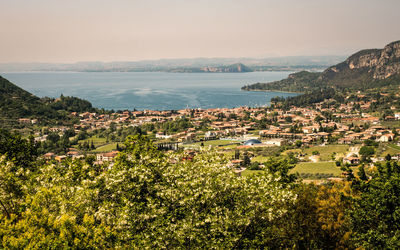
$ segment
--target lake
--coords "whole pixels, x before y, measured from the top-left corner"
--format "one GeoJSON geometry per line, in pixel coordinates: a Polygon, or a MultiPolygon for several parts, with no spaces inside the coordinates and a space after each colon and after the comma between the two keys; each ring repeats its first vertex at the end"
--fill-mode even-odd
{"type": "Polygon", "coordinates": [[[271,98],[277,96],[287,97],[298,95],[294,93],[270,92],[255,92],[241,91],[242,85],[260,82],[269,82],[285,78],[292,72],[262,72],[240,73],[174,73],[152,72],[25,72],[21,73],[1,73],[1,75],[20,87],[40,97],[58,97],[62,94],[66,96],[74,96],[88,100],[96,107],[101,108],[119,110],[129,109],[146,110],[174,110],[188,108],[230,108],[242,106],[262,106],[269,105],[271,98]]]}

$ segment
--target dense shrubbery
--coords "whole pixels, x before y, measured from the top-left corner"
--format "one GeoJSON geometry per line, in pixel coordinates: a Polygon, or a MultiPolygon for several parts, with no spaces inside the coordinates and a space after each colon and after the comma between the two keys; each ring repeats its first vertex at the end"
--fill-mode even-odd
{"type": "Polygon", "coordinates": [[[1,139],[9,145],[1,149],[0,166],[0,244],[2,248],[200,248],[279,248],[324,249],[361,247],[398,248],[400,232],[398,218],[400,203],[397,195],[400,189],[400,168],[394,161],[378,166],[370,181],[366,174],[349,182],[333,183],[319,186],[297,183],[294,175],[288,174],[293,165],[290,159],[275,157],[264,163],[264,171],[249,177],[238,177],[227,166],[227,160],[216,152],[202,151],[190,161],[180,153],[163,153],[157,150],[148,138],[141,135],[127,138],[125,150],[118,156],[114,166],[93,165],[93,159],[68,161],[58,164],[36,162],[36,152],[34,144],[9,133],[3,133],[1,139]]]}

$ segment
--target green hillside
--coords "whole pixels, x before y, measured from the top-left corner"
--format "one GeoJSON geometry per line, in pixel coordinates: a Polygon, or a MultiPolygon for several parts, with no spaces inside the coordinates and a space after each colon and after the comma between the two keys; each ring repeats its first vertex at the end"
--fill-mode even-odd
{"type": "Polygon", "coordinates": [[[70,120],[68,116],[69,112],[77,111],[78,112],[95,111],[90,102],[74,97],[66,97],[62,96],[56,99],[52,98],[40,98],[26,91],[0,76],[0,116],[1,126],[17,123],[19,118],[34,118],[39,120],[39,122],[46,123],[60,123],[67,122],[70,120]]]}
{"type": "Polygon", "coordinates": [[[400,40],[389,44],[382,49],[372,49],[362,50],[352,55],[343,62],[328,68],[324,71],[315,73],[304,71],[292,74],[288,78],[278,81],[267,83],[257,83],[242,87],[243,90],[275,90],[308,93],[326,88],[362,90],[376,87],[380,87],[390,85],[400,85],[400,40]]]}

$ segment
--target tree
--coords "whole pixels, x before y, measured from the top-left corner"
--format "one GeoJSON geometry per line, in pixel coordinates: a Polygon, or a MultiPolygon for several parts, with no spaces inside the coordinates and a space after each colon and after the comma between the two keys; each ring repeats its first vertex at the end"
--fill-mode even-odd
{"type": "Polygon", "coordinates": [[[248,166],[251,164],[251,160],[247,152],[244,152],[243,159],[243,166],[247,167],[248,166]]]}
{"type": "Polygon", "coordinates": [[[10,219],[13,214],[18,214],[22,203],[27,192],[28,187],[27,185],[31,177],[37,169],[35,162],[38,155],[37,148],[32,137],[28,140],[22,139],[20,135],[10,133],[4,130],[0,130],[0,209],[6,217],[10,219]]]}
{"type": "Polygon", "coordinates": [[[320,122],[324,120],[324,118],[323,118],[319,115],[317,115],[314,120],[316,122],[320,122]]]}
{"type": "Polygon", "coordinates": [[[54,144],[55,144],[60,140],[60,136],[57,133],[53,132],[51,133],[49,133],[46,139],[46,140],[50,141],[54,144]]]}
{"type": "Polygon", "coordinates": [[[400,217],[397,215],[400,214],[400,199],[398,195],[400,188],[400,167],[394,162],[387,162],[383,165],[377,164],[378,171],[373,175],[371,180],[361,182],[357,187],[360,194],[353,199],[354,206],[350,213],[351,228],[353,232],[353,240],[356,246],[368,249],[374,248],[385,249],[399,249],[400,245],[399,237],[400,233],[400,217]]]}
{"type": "Polygon", "coordinates": [[[375,150],[373,146],[364,146],[360,148],[359,153],[362,157],[363,160],[366,160],[367,159],[375,153],[375,150]]]}
{"type": "Polygon", "coordinates": [[[359,170],[358,173],[359,179],[363,181],[366,181],[368,178],[366,174],[364,165],[360,165],[358,169],[359,170]]]}
{"type": "Polygon", "coordinates": [[[269,172],[279,176],[280,178],[280,182],[283,183],[293,183],[296,179],[296,178],[295,174],[289,174],[290,170],[294,168],[295,164],[290,162],[290,159],[286,158],[278,157],[270,157],[267,161],[263,163],[265,167],[269,172]]]}
{"type": "Polygon", "coordinates": [[[15,163],[15,167],[19,167],[30,168],[32,171],[34,167],[33,163],[36,159],[38,155],[37,147],[34,141],[33,137],[31,137],[27,140],[23,139],[20,135],[11,133],[5,130],[0,129],[0,155],[5,155],[6,160],[11,161],[15,163]]]}

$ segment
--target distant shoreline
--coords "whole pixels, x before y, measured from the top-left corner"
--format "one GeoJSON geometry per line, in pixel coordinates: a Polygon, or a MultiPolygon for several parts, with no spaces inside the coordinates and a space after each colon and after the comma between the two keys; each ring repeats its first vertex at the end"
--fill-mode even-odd
{"type": "Polygon", "coordinates": [[[297,92],[291,91],[275,90],[271,90],[255,89],[240,89],[243,91],[261,92],[272,92],[287,93],[300,94],[304,94],[304,92],[297,92]]]}

